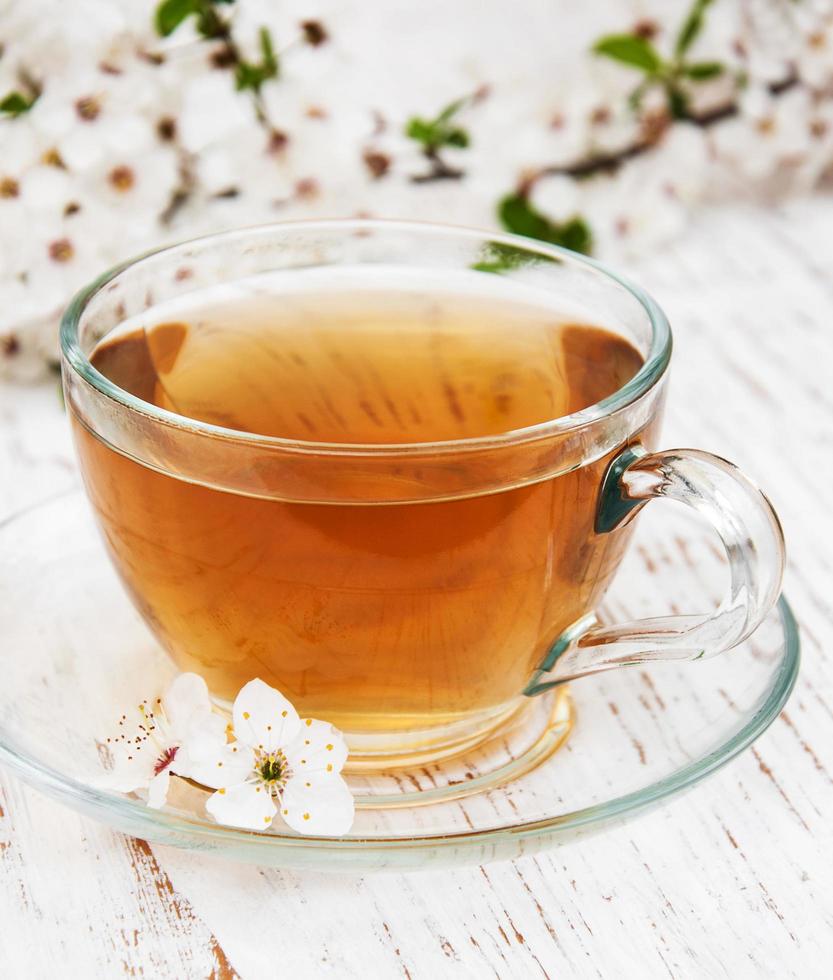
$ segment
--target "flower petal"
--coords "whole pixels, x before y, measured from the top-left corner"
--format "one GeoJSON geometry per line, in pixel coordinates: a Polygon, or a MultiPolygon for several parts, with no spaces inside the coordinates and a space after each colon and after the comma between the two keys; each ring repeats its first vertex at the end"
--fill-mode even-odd
{"type": "Polygon", "coordinates": [[[254,679],[246,684],[239,692],[233,706],[233,720],[235,736],[246,745],[272,752],[292,741],[300,727],[300,719],[292,704],[276,690],[259,679],[254,679]]]}
{"type": "Polygon", "coordinates": [[[169,734],[173,741],[181,741],[193,725],[201,719],[213,711],[206,683],[203,678],[194,673],[181,673],[173,681],[161,699],[167,721],[169,734]]]}
{"type": "Polygon", "coordinates": [[[193,767],[200,765],[206,760],[216,760],[224,757],[223,753],[228,744],[226,732],[227,723],[224,718],[214,712],[202,717],[191,724],[171,765],[172,771],[181,776],[197,778],[192,771],[193,767]]]}
{"type": "Polygon", "coordinates": [[[284,820],[293,830],[306,835],[340,836],[348,832],[354,820],[355,805],[353,797],[345,781],[339,776],[324,776],[320,774],[311,774],[307,777],[294,775],[286,785],[281,798],[280,812],[284,820]]]}
{"type": "Polygon", "coordinates": [[[255,830],[265,830],[271,823],[277,810],[271,795],[259,784],[252,782],[228,788],[222,788],[210,796],[206,803],[206,809],[218,823],[255,830]]]}
{"type": "Polygon", "coordinates": [[[317,773],[337,775],[343,767],[348,755],[347,745],[342,734],[329,723],[315,719],[302,719],[299,734],[282,749],[294,773],[317,773]]]}
{"type": "Polygon", "coordinates": [[[110,754],[111,765],[102,775],[98,782],[101,787],[127,793],[148,786],[153,776],[159,753],[156,743],[149,740],[138,741],[132,740],[116,741],[105,745],[110,754]]]}
{"type": "Polygon", "coordinates": [[[165,768],[151,779],[148,785],[147,806],[154,809],[158,809],[165,805],[170,782],[170,768],[165,768]]]}
{"type": "Polygon", "coordinates": [[[211,740],[189,743],[189,760],[188,773],[189,777],[202,785],[217,789],[223,787],[235,786],[243,783],[253,775],[254,759],[254,751],[238,742],[219,744],[211,740]]]}

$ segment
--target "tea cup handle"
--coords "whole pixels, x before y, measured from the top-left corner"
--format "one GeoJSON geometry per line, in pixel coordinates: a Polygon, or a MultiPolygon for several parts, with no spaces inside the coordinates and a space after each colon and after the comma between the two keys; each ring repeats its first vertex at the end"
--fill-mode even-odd
{"type": "Polygon", "coordinates": [[[757,628],[779,596],[785,561],[784,539],[780,523],[769,501],[732,463],[704,451],[683,449],[650,453],[636,444],[622,451],[608,467],[602,484],[596,516],[596,533],[607,533],[618,527],[651,499],[662,498],[682,502],[704,516],[716,530],[726,550],[730,574],[729,593],[713,615],[679,615],[638,620],[614,626],[599,626],[592,614],[574,625],[552,646],[524,692],[533,696],[567,681],[610,668],[662,660],[693,660],[718,654],[737,645],[757,628]]]}

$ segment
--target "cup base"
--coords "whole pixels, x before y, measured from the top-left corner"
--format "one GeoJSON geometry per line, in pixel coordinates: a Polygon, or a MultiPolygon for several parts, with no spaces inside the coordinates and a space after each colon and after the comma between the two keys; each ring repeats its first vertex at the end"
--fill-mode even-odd
{"type": "MultiPolygon", "coordinates": [[[[344,770],[350,774],[369,773],[373,774],[422,766],[454,758],[484,743],[498,731],[510,727],[518,715],[529,710],[529,698],[519,697],[509,703],[490,710],[472,713],[442,724],[434,724],[426,728],[420,727],[420,722],[424,722],[424,716],[415,718],[412,726],[406,730],[376,732],[354,731],[349,724],[338,725],[349,746],[349,756],[344,770]]],[[[403,723],[400,716],[397,721],[403,723]]]]}
{"type": "Polygon", "coordinates": [[[574,715],[571,698],[565,686],[538,697],[523,699],[495,721],[484,737],[483,728],[454,744],[447,742],[439,749],[435,741],[430,749],[391,756],[351,755],[344,771],[358,809],[393,808],[442,803],[482,793],[521,777],[546,761],[565,743],[573,727],[574,715]]]}

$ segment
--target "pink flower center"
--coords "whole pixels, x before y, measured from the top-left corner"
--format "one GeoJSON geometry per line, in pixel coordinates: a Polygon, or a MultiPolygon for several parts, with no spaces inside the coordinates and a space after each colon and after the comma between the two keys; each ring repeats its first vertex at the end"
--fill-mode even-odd
{"type": "Polygon", "coordinates": [[[155,764],[154,769],[154,775],[158,775],[172,764],[178,752],[179,746],[173,746],[168,748],[160,755],[155,764]]]}

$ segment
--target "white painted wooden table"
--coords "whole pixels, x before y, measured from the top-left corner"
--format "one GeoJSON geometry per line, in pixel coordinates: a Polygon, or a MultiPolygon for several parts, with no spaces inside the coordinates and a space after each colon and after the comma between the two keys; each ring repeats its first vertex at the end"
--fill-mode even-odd
{"type": "MultiPolygon", "coordinates": [[[[815,199],[774,212],[736,211],[706,216],[685,240],[632,270],[668,311],[676,334],[676,358],[664,444],[703,447],[734,459],[768,490],[784,522],[791,556],[786,588],[801,625],[804,657],[801,679],[787,710],[755,747],[687,796],[620,829],[537,857],[468,870],[354,878],[261,870],[127,839],[48,801],[6,774],[0,774],[0,975],[4,978],[148,976],[156,978],[387,977],[546,977],[661,978],[830,977],[833,949],[833,199],[815,199]]],[[[0,511],[4,514],[75,480],[66,429],[53,386],[0,389],[0,511]]]]}

